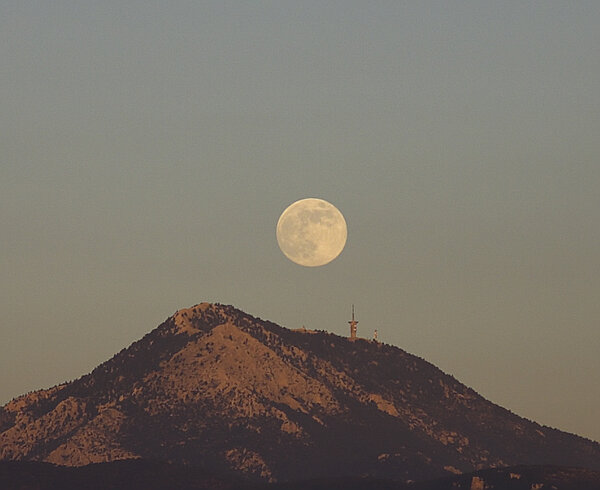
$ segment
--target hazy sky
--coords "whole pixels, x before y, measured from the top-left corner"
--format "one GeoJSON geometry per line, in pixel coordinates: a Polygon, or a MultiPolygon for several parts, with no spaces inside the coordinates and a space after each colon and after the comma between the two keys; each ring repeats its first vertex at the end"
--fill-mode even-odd
{"type": "Polygon", "coordinates": [[[292,329],[303,325],[347,335],[351,304],[355,302],[359,335],[370,337],[377,327],[380,339],[427,359],[493,401],[538,422],[600,440],[600,190],[600,4],[597,0],[505,2],[462,1],[162,1],[0,1],[0,404],[24,392],[78,377],[152,329],[177,310],[206,300],[229,304],[292,329]],[[321,268],[304,268],[289,261],[276,246],[275,227],[279,215],[293,200],[316,196],[337,205],[349,223],[346,250],[333,262],[321,268]]]}

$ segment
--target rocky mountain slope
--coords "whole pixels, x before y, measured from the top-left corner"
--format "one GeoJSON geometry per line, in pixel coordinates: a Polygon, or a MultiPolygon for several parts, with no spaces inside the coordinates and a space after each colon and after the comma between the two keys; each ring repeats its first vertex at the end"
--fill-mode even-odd
{"type": "Polygon", "coordinates": [[[132,458],[142,458],[194,465],[214,473],[269,481],[352,475],[401,480],[420,480],[494,466],[552,464],[586,467],[600,471],[600,444],[528,421],[492,403],[427,362],[395,347],[361,339],[354,341],[324,332],[290,330],[250,316],[232,307],[204,303],[177,313],[150,333],[76,381],[19,397],[0,409],[0,459],[43,461],[72,466],[132,458]]]}

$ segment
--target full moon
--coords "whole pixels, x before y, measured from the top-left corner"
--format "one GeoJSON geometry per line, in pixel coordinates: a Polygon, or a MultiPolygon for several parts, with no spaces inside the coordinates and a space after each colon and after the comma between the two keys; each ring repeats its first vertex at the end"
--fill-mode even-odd
{"type": "Polygon", "coordinates": [[[345,245],[347,237],[347,225],[342,213],[334,206],[325,200],[314,198],[306,198],[295,202],[285,209],[278,220],[276,231],[277,240],[281,250],[288,259],[302,266],[313,267],[325,265],[335,259],[342,251],[345,245]]]}

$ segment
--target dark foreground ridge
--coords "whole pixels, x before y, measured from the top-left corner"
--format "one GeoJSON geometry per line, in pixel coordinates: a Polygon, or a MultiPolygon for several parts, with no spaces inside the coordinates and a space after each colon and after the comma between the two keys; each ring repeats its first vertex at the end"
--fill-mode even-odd
{"type": "Polygon", "coordinates": [[[80,467],[69,467],[37,462],[0,462],[0,487],[4,490],[111,490],[326,490],[471,490],[484,489],[507,490],[600,490],[600,472],[577,468],[546,466],[520,466],[498,469],[491,469],[433,480],[410,483],[368,478],[352,477],[327,478],[281,483],[253,483],[212,475],[198,468],[156,461],[134,460],[123,460],[110,463],[98,463],[80,467]]]}
{"type": "Polygon", "coordinates": [[[78,467],[57,466],[49,463],[16,461],[0,462],[0,489],[6,490],[150,490],[180,489],[185,490],[231,490],[242,487],[242,482],[212,475],[198,468],[156,461],[134,460],[123,460],[109,463],[99,463],[78,467]]]}
{"type": "Polygon", "coordinates": [[[600,446],[595,442],[528,421],[488,401],[431,364],[396,347],[362,339],[352,340],[324,332],[290,330],[251,316],[230,306],[204,303],[176,313],[157,328],[80,379],[17,398],[0,409],[0,461],[41,461],[67,466],[77,466],[138,458],[189,466],[210,475],[218,475],[220,481],[279,482],[326,478],[368,478],[373,480],[424,481],[494,467],[521,465],[556,465],[600,470],[600,446]]]}

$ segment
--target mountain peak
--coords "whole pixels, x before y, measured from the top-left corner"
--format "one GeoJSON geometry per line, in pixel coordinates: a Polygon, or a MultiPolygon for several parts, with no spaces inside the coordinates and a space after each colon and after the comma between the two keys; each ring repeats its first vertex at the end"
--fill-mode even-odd
{"type": "Polygon", "coordinates": [[[195,326],[201,318],[204,318],[205,314],[208,312],[222,316],[224,316],[225,308],[219,305],[215,305],[210,303],[204,302],[191,307],[178,310],[172,317],[178,333],[186,333],[189,335],[197,334],[200,330],[195,326]]]}
{"type": "Polygon", "coordinates": [[[228,322],[233,324],[240,323],[247,325],[258,320],[231,305],[225,305],[218,303],[213,303],[203,302],[188,308],[184,308],[176,311],[170,318],[166,320],[165,324],[173,323],[170,326],[172,333],[177,334],[184,333],[191,336],[208,331],[217,326],[228,322]]]}
{"type": "Polygon", "coordinates": [[[130,458],[160,459],[258,479],[273,480],[342,475],[366,475],[389,478],[416,479],[509,464],[557,464],[599,467],[600,449],[596,443],[527,421],[489,402],[431,364],[396,347],[369,341],[357,341],[324,332],[290,330],[251,316],[231,306],[205,303],[178,311],[157,328],[80,379],[21,397],[0,408],[0,459],[39,460],[74,466],[130,458]]]}

